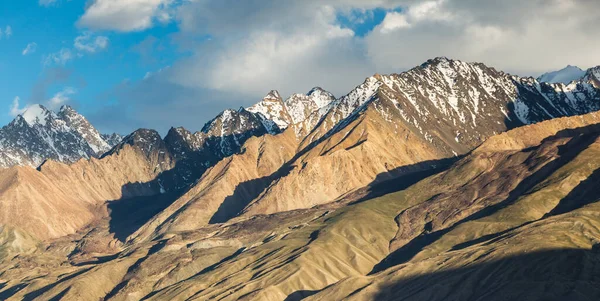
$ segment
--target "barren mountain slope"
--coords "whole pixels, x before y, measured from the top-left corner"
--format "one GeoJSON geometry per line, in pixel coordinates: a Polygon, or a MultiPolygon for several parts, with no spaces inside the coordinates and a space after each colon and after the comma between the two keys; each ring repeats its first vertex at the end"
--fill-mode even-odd
{"type": "MultiPolygon", "coordinates": [[[[195,229],[210,223],[224,222],[243,212],[248,216],[256,214],[271,213],[308,207],[329,202],[349,191],[366,185],[374,181],[378,175],[382,180],[404,172],[426,169],[431,166],[425,165],[408,166],[417,163],[452,156],[452,153],[440,152],[426,141],[414,136],[404,123],[383,120],[373,107],[361,113],[346,127],[346,131],[340,131],[306,150],[297,150],[298,141],[292,128],[282,134],[251,140],[246,143],[241,154],[235,155],[220,162],[206,173],[186,194],[154,219],[144,232],[159,226],[159,233],[195,229]],[[403,166],[407,166],[400,170],[394,170],[403,166]]],[[[399,116],[393,116],[396,121],[400,121],[399,116]]]]}
{"type": "Polygon", "coordinates": [[[292,131],[287,131],[279,135],[274,136],[268,135],[250,138],[244,145],[241,154],[229,157],[219,162],[207,171],[198,182],[170,206],[153,218],[150,222],[140,229],[135,236],[148,237],[155,232],[163,232],[178,231],[197,228],[208,224],[211,219],[221,207],[222,214],[233,217],[243,208],[243,201],[258,193],[268,180],[269,176],[274,173],[294,156],[298,142],[292,131]],[[240,189],[240,183],[249,183],[245,189],[240,189]],[[231,197],[235,190],[239,193],[235,197],[231,197]]]}
{"type": "MultiPolygon", "coordinates": [[[[259,116],[242,109],[237,111],[227,110],[205,125],[203,131],[193,134],[184,129],[172,129],[163,141],[157,131],[140,129],[124,138],[100,159],[82,160],[70,165],[48,160],[38,170],[28,167],[14,167],[0,171],[2,183],[0,206],[2,212],[0,223],[42,240],[72,234],[89,223],[107,215],[104,202],[146,196],[157,196],[148,202],[164,198],[162,194],[168,193],[173,199],[180,190],[198,179],[206,169],[225,157],[237,152],[243,143],[251,137],[263,135],[267,133],[259,116]]],[[[32,137],[37,137],[46,131],[54,132],[56,127],[90,145],[104,141],[85,119],[69,107],[63,107],[57,115],[41,107],[39,114],[33,117],[25,114],[29,121],[20,116],[10,127],[5,128],[4,132],[19,125],[32,137]]],[[[30,141],[34,146],[45,148],[34,141],[30,141]]],[[[70,146],[60,139],[62,147],[70,146]]]]}
{"type": "Polygon", "coordinates": [[[594,189],[600,181],[597,174],[600,169],[600,112],[548,121],[520,128],[494,138],[444,171],[421,181],[403,190],[403,182],[416,179],[416,174],[384,183],[400,191],[374,198],[368,196],[380,185],[359,191],[338,202],[314,208],[236,219],[224,224],[206,226],[194,231],[166,233],[153,239],[131,244],[116,255],[99,257],[97,262],[74,266],[65,261],[73,243],[60,240],[49,244],[46,250],[4,262],[0,267],[3,284],[0,295],[4,299],[49,299],[59,296],[65,299],[90,300],[166,300],[299,300],[307,296],[309,300],[392,300],[406,298],[418,300],[448,300],[478,298],[555,299],[584,300],[600,296],[597,276],[600,257],[595,249],[600,239],[600,222],[594,189]],[[511,140],[510,147],[497,149],[485,144],[502,145],[500,136],[511,140]],[[535,135],[520,135],[526,129],[535,135]]]}
{"type": "MultiPolygon", "coordinates": [[[[266,121],[263,116],[241,109],[236,111],[226,110],[207,123],[200,132],[192,133],[182,128],[173,128],[163,140],[156,131],[141,129],[125,137],[99,159],[81,160],[71,166],[48,160],[38,170],[16,167],[0,171],[2,182],[0,208],[4,208],[0,224],[7,226],[6,233],[28,233],[24,236],[43,240],[72,234],[91,222],[107,216],[105,202],[151,196],[143,206],[153,208],[143,215],[149,214],[164,204],[169,205],[185,187],[193,183],[209,168],[224,158],[238,152],[244,143],[250,138],[267,134],[266,121]]],[[[119,137],[100,136],[84,117],[78,114],[71,107],[63,107],[58,115],[40,106],[36,116],[31,112],[19,117],[8,127],[4,128],[4,133],[18,134],[10,131],[18,128],[22,135],[33,139],[24,144],[44,149],[44,144],[36,140],[48,132],[69,135],[78,139],[90,149],[104,149],[107,143],[102,144],[103,138],[115,142],[119,137]]],[[[68,140],[50,140],[69,148],[68,140]]],[[[291,148],[295,148],[296,138],[292,137],[291,148]]],[[[272,152],[278,156],[280,152],[278,147],[272,152]]],[[[279,133],[279,129],[275,127],[273,134],[279,133]]],[[[275,163],[279,166],[285,161],[275,163]]],[[[257,154],[264,152],[257,149],[257,154]]],[[[20,151],[27,149],[14,148],[20,151]]],[[[260,156],[265,163],[265,157],[260,156]]],[[[77,152],[77,148],[70,150],[77,152]]]]}
{"type": "MultiPolygon", "coordinates": [[[[171,168],[168,158],[161,158],[158,149],[154,151],[146,151],[138,146],[126,145],[112,155],[99,159],[81,160],[71,165],[52,161],[48,161],[37,170],[30,167],[11,167],[0,172],[0,224],[19,229],[41,240],[55,238],[74,233],[94,219],[100,207],[107,201],[136,196],[159,194],[160,188],[154,179],[162,172],[171,168]]],[[[155,132],[149,131],[145,137],[161,137],[155,132]]]]}

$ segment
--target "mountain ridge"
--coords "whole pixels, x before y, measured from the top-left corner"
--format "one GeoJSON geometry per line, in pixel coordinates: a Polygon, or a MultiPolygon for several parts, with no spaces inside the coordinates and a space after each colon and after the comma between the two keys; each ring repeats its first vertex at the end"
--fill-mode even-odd
{"type": "MultiPolygon", "coordinates": [[[[354,91],[330,104],[328,112],[309,136],[305,137],[295,150],[283,147],[283,157],[289,160],[278,169],[271,169],[271,174],[260,173],[255,171],[261,152],[296,142],[288,136],[278,135],[250,148],[258,147],[255,151],[234,155],[232,159],[217,163],[187,194],[196,193],[177,201],[149,223],[149,228],[141,227],[141,232],[132,238],[137,239],[171,231],[189,231],[210,223],[212,214],[224,214],[229,218],[268,214],[280,211],[295,210],[327,203],[348,192],[370,183],[380,174],[386,174],[390,177],[402,175],[393,171],[412,164],[424,168],[419,162],[461,155],[480,145],[484,139],[513,127],[521,126],[526,122],[536,122],[564,115],[568,116],[595,110],[598,105],[598,93],[587,93],[588,83],[581,83],[584,89],[572,86],[569,91],[582,91],[593,97],[586,106],[572,106],[570,100],[563,91],[566,85],[553,85],[561,92],[543,92],[541,86],[532,78],[517,78],[489,68],[485,71],[498,79],[500,95],[504,95],[504,100],[499,100],[492,90],[484,100],[498,103],[493,114],[497,120],[482,118],[481,123],[492,124],[491,128],[482,128],[488,132],[465,132],[471,135],[456,135],[456,131],[447,132],[457,125],[466,125],[465,129],[476,129],[466,114],[459,112],[450,104],[441,102],[429,111],[438,110],[438,120],[450,120],[436,127],[438,134],[429,136],[417,122],[424,115],[414,110],[411,118],[403,109],[410,109],[416,102],[401,94],[396,96],[395,84],[389,84],[393,79],[381,75],[369,78],[354,91]],[[502,108],[513,104],[513,96],[522,97],[518,102],[528,110],[518,111],[513,108],[502,108]],[[402,131],[410,138],[411,147],[401,148],[406,143],[395,136],[402,131]],[[383,139],[370,136],[369,131],[381,136],[385,129],[393,135],[383,139]],[[405,105],[400,110],[395,100],[404,101],[405,105]],[[225,213],[219,207],[238,208],[225,213]],[[230,175],[233,182],[220,180],[230,175]],[[502,85],[513,85],[512,91],[502,85]],[[250,169],[255,176],[248,177],[250,169]],[[395,127],[388,130],[388,124],[395,127]],[[382,149],[388,152],[378,154],[382,149]],[[336,178],[333,174],[344,175],[336,178]],[[357,169],[350,168],[352,163],[357,169]]],[[[482,64],[470,64],[439,58],[426,63],[426,67],[453,64],[461,68],[474,68],[473,73],[481,72],[482,64]]],[[[427,74],[428,70],[416,69],[417,74],[427,74]]],[[[436,76],[442,80],[445,76],[437,71],[436,76]]]]}

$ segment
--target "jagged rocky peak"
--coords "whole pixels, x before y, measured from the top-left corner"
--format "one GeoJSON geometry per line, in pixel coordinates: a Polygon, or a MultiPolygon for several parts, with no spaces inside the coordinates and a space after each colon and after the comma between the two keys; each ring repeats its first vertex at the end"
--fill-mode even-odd
{"type": "Polygon", "coordinates": [[[22,127],[29,126],[28,122],[26,121],[22,115],[17,115],[9,124],[4,127],[22,127]]]}
{"type": "Polygon", "coordinates": [[[456,62],[460,62],[448,58],[446,57],[437,57],[428,60],[419,66],[416,67],[410,70],[418,69],[439,68],[448,68],[452,66],[456,62]]]}
{"type": "Polygon", "coordinates": [[[212,120],[206,123],[202,129],[201,132],[205,133],[208,137],[224,137],[243,133],[252,130],[262,130],[267,131],[260,117],[256,114],[243,108],[237,110],[229,109],[225,110],[212,120]]]}
{"type": "Polygon", "coordinates": [[[224,157],[229,156],[239,151],[243,143],[252,136],[261,136],[269,133],[274,134],[278,133],[278,127],[272,123],[272,121],[265,118],[262,114],[249,111],[241,107],[239,110],[228,109],[222,112],[212,120],[205,124],[201,131],[205,138],[205,148],[210,149],[219,157],[224,157]],[[274,126],[269,129],[269,125],[274,126]],[[272,132],[273,129],[277,132],[272,132]]]}
{"type": "MultiPolygon", "coordinates": [[[[524,78],[511,75],[479,63],[469,63],[442,57],[438,57],[400,74],[383,75],[377,74],[368,78],[348,94],[331,103],[326,109],[328,111],[318,124],[319,129],[310,135],[317,136],[322,135],[335,127],[340,128],[360,112],[369,108],[377,110],[384,120],[391,122],[404,122],[415,128],[420,136],[427,141],[441,145],[468,146],[476,145],[487,137],[510,128],[562,116],[570,116],[594,111],[600,109],[600,95],[597,88],[600,82],[596,81],[596,88],[587,82],[565,86],[564,84],[541,84],[533,78],[524,78]]],[[[594,71],[588,71],[588,78],[594,78],[594,71]]]]}
{"type": "Polygon", "coordinates": [[[184,140],[182,141],[189,140],[193,135],[193,133],[183,127],[171,127],[166,135],[164,140],[167,141],[177,141],[184,140]]]}
{"type": "Polygon", "coordinates": [[[468,75],[472,75],[474,71],[478,75],[485,73],[495,76],[506,76],[507,74],[492,67],[490,67],[482,63],[474,63],[451,59],[446,57],[439,57],[429,60],[419,66],[403,73],[410,74],[415,74],[423,72],[428,75],[434,73],[442,74],[445,78],[439,78],[443,80],[448,78],[455,79],[460,76],[464,77],[468,75]]]}
{"type": "Polygon", "coordinates": [[[331,93],[325,90],[320,87],[314,87],[314,88],[310,90],[307,94],[307,96],[311,97],[315,102],[319,108],[325,107],[326,106],[337,98],[331,93]]]}
{"type": "Polygon", "coordinates": [[[264,118],[263,119],[271,121],[264,125],[270,128],[274,126],[270,123],[274,123],[280,130],[287,128],[291,122],[289,114],[288,114],[284,103],[278,91],[272,89],[260,102],[250,107],[246,110],[253,113],[261,114],[264,118]]]}
{"type": "Polygon", "coordinates": [[[331,128],[340,121],[348,116],[372,97],[383,83],[385,77],[378,74],[374,74],[376,75],[366,78],[362,84],[356,87],[346,95],[341,97],[338,99],[331,102],[326,106],[320,110],[321,115],[329,115],[329,116],[322,125],[327,128],[331,128]]]}
{"type": "Polygon", "coordinates": [[[107,142],[97,129],[94,128],[85,117],[74,110],[71,106],[63,105],[57,114],[60,119],[66,122],[66,124],[77,132],[87,141],[89,145],[96,154],[100,155],[110,150],[114,144],[107,142]]]}
{"type": "Polygon", "coordinates": [[[202,144],[202,139],[201,135],[193,133],[190,131],[182,127],[171,127],[164,139],[167,146],[172,153],[176,157],[185,157],[191,152],[199,150],[202,144]]]}
{"type": "Polygon", "coordinates": [[[120,153],[123,148],[128,145],[142,152],[151,163],[156,166],[157,170],[163,171],[172,168],[174,162],[168,148],[158,132],[156,130],[148,129],[138,129],[129,135],[123,138],[123,140],[111,150],[103,155],[104,157],[120,153]]]}
{"type": "Polygon", "coordinates": [[[162,139],[160,135],[156,130],[150,129],[138,129],[124,138],[120,144],[126,144],[142,148],[150,148],[161,143],[162,139]]]}
{"type": "Polygon", "coordinates": [[[216,160],[214,156],[209,149],[205,149],[206,134],[199,132],[194,133],[182,127],[171,127],[163,141],[174,162],[173,167],[168,174],[163,174],[160,180],[164,190],[169,191],[183,188],[191,184],[203,174],[206,169],[214,164],[216,160]]]}
{"type": "Polygon", "coordinates": [[[114,133],[110,134],[101,134],[101,136],[111,147],[111,148],[121,142],[121,140],[125,137],[122,135],[117,133],[114,133]]]}
{"type": "Polygon", "coordinates": [[[323,108],[327,106],[332,102],[336,100],[332,93],[326,91],[319,87],[315,87],[305,94],[293,94],[284,102],[291,120],[291,124],[299,124],[310,118],[313,119],[320,119],[321,115],[317,116],[311,116],[312,114],[317,113],[323,108]]]}
{"type": "Polygon", "coordinates": [[[600,66],[596,66],[587,70],[585,76],[583,77],[584,81],[592,83],[596,88],[600,88],[600,66]]]}
{"type": "Polygon", "coordinates": [[[68,105],[62,105],[59,110],[59,114],[78,114],[77,112],[72,106],[68,105]]]}
{"type": "Polygon", "coordinates": [[[266,100],[270,100],[281,101],[282,99],[279,92],[276,90],[272,90],[262,99],[266,100]]]}

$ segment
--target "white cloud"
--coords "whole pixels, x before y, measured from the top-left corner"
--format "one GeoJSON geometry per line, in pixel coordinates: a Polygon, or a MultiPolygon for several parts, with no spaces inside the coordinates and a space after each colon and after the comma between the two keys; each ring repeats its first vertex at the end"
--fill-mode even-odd
{"type": "Polygon", "coordinates": [[[95,29],[123,31],[124,32],[144,30],[152,26],[155,20],[162,22],[167,22],[171,20],[170,11],[170,6],[175,0],[94,0],[86,9],[84,14],[78,21],[78,25],[83,27],[95,29]]]}
{"type": "Polygon", "coordinates": [[[12,31],[12,27],[10,26],[6,26],[4,30],[0,27],[0,38],[1,40],[4,36],[7,40],[8,39],[12,36],[13,32],[12,31]]]}
{"type": "Polygon", "coordinates": [[[44,6],[46,7],[51,6],[57,3],[59,1],[55,0],[40,0],[38,1],[39,5],[44,6]]]}
{"type": "Polygon", "coordinates": [[[586,68],[600,64],[597,54],[600,42],[592,28],[600,22],[600,2],[589,0],[534,0],[523,2],[516,0],[499,1],[483,0],[441,0],[415,3],[407,5],[401,12],[387,15],[379,29],[372,32],[366,39],[370,61],[382,72],[409,68],[432,57],[445,56],[461,60],[482,62],[506,71],[526,75],[537,74],[571,64],[586,68]],[[398,15],[404,16],[409,26],[397,27],[393,30],[385,26],[387,19],[398,15]]]}
{"type": "Polygon", "coordinates": [[[247,95],[251,100],[260,97],[271,89],[277,89],[284,94],[308,90],[317,85],[338,94],[351,87],[352,83],[360,82],[375,70],[365,63],[363,42],[354,37],[354,32],[336,23],[338,9],[334,6],[314,1],[299,1],[285,2],[274,0],[257,3],[245,3],[229,0],[218,2],[197,2],[182,6],[178,11],[178,16],[184,34],[210,34],[213,38],[193,49],[195,56],[174,65],[167,78],[173,82],[187,87],[231,91],[247,95]]]}
{"type": "MultiPolygon", "coordinates": [[[[43,102],[49,109],[54,110],[58,108],[62,105],[70,101],[71,100],[71,96],[77,93],[77,90],[71,87],[66,87],[61,91],[57,92],[53,97],[43,102]]],[[[13,100],[9,112],[10,116],[15,117],[18,115],[23,114],[31,105],[25,105],[22,107],[20,107],[20,102],[21,100],[19,96],[16,96],[13,100]]]]}
{"type": "Polygon", "coordinates": [[[382,33],[390,32],[399,29],[404,28],[408,28],[412,25],[408,21],[406,15],[401,13],[395,12],[391,12],[386,15],[380,27],[382,33]]]}
{"type": "MultiPolygon", "coordinates": [[[[305,91],[318,85],[341,96],[375,72],[384,73],[399,72],[418,65],[433,57],[442,56],[469,61],[479,61],[502,70],[528,75],[556,69],[571,64],[584,68],[600,64],[597,53],[600,46],[596,28],[600,21],[600,2],[596,0],[428,0],[263,0],[259,1],[205,0],[176,1],[181,5],[174,7],[172,1],[97,1],[90,5],[79,22],[83,26],[124,31],[139,30],[153,26],[163,10],[165,22],[176,20],[180,30],[172,40],[191,54],[160,73],[150,73],[146,79],[128,84],[127,93],[120,93],[124,106],[136,107],[135,112],[143,112],[144,120],[161,120],[160,126],[168,127],[175,119],[183,125],[198,124],[198,119],[207,120],[223,108],[251,104],[272,89],[278,89],[284,95],[305,91]],[[387,14],[382,23],[361,38],[339,23],[339,15],[350,15],[354,11],[365,12],[378,7],[386,9],[387,14]],[[134,12],[129,9],[134,6],[142,7],[142,3],[151,8],[134,12]],[[166,105],[172,110],[171,119],[164,115],[166,105]],[[209,99],[199,106],[198,99],[209,99]],[[168,104],[164,104],[165,97],[173,100],[168,104]],[[110,10],[106,3],[114,4],[110,10]]],[[[131,127],[152,126],[130,118],[131,127]]],[[[106,125],[115,119],[108,115],[106,125]]],[[[365,21],[350,18],[354,23],[365,21]]]]}
{"type": "Polygon", "coordinates": [[[443,5],[448,0],[438,0],[436,1],[425,1],[405,8],[399,12],[388,12],[385,17],[381,25],[379,26],[381,33],[388,33],[397,30],[409,28],[422,22],[451,22],[456,18],[451,12],[444,10],[443,5]]]}
{"type": "Polygon", "coordinates": [[[32,42],[28,44],[24,50],[23,48],[22,55],[26,55],[34,53],[37,49],[37,44],[34,42],[32,42]]]}
{"type": "Polygon", "coordinates": [[[74,39],[73,49],[69,48],[62,48],[60,51],[43,56],[43,64],[46,66],[58,65],[63,66],[70,61],[77,57],[80,58],[84,56],[84,53],[92,54],[107,48],[108,47],[109,39],[104,36],[93,36],[91,33],[87,32],[74,39]]]}
{"type": "Polygon", "coordinates": [[[407,11],[407,15],[411,18],[410,19],[416,22],[427,21],[452,21],[455,17],[452,12],[444,9],[443,5],[450,1],[444,0],[437,0],[435,1],[427,1],[419,3],[409,7],[407,11]]]}
{"type": "Polygon", "coordinates": [[[12,28],[11,26],[6,26],[4,33],[7,39],[11,37],[13,33],[12,28]]]}
{"type": "Polygon", "coordinates": [[[212,39],[190,49],[197,55],[173,65],[171,81],[185,86],[234,91],[255,96],[260,92],[276,88],[289,92],[300,92],[310,85],[321,85],[339,94],[360,83],[361,79],[375,72],[387,73],[405,70],[436,56],[444,56],[471,61],[481,61],[508,71],[532,74],[569,64],[588,66],[600,64],[597,57],[600,40],[595,38],[594,25],[600,23],[600,2],[589,0],[531,0],[526,3],[516,0],[499,1],[491,0],[368,1],[364,0],[288,1],[265,0],[240,3],[232,0],[212,1],[188,1],[178,8],[175,18],[179,21],[182,38],[197,35],[210,35],[212,39]],[[337,15],[351,10],[366,11],[375,7],[383,7],[389,10],[382,23],[364,38],[353,36],[352,32],[336,23],[337,15]]]}
{"type": "Polygon", "coordinates": [[[9,111],[10,116],[14,117],[18,115],[22,114],[27,110],[27,106],[25,106],[22,108],[20,108],[20,98],[21,97],[17,96],[13,99],[13,101],[10,107],[10,113],[9,111]]]}
{"type": "Polygon", "coordinates": [[[148,80],[152,78],[152,77],[160,74],[164,71],[168,70],[170,67],[171,66],[166,66],[166,67],[158,69],[156,72],[147,71],[143,78],[143,80],[148,80]]]}
{"type": "Polygon", "coordinates": [[[59,51],[45,56],[43,60],[43,64],[46,66],[57,65],[64,65],[68,62],[74,58],[73,54],[71,50],[67,48],[63,48],[59,51]]]}
{"type": "Polygon", "coordinates": [[[109,39],[104,36],[100,36],[92,37],[91,33],[87,32],[82,35],[75,38],[74,42],[74,46],[77,50],[90,53],[94,53],[101,50],[105,49],[108,45],[109,39]]]}
{"type": "Polygon", "coordinates": [[[71,99],[69,98],[77,92],[74,88],[70,87],[66,87],[61,91],[56,93],[52,98],[47,101],[47,107],[51,109],[55,109],[66,103],[71,99]]]}

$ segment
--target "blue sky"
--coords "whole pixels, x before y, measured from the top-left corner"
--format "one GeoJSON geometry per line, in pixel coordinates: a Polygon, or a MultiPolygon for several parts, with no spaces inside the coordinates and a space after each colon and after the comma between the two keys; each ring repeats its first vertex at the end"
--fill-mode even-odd
{"type": "Polygon", "coordinates": [[[184,126],[196,131],[209,119],[225,108],[251,105],[272,89],[278,89],[284,97],[293,93],[306,92],[315,86],[321,86],[337,95],[344,94],[374,73],[400,72],[436,56],[482,62],[513,73],[535,75],[571,64],[586,68],[600,64],[597,53],[600,43],[595,30],[600,19],[600,6],[597,1],[577,0],[532,0],[525,4],[517,0],[497,1],[417,0],[288,0],[249,0],[245,1],[223,0],[0,0],[0,123],[5,124],[30,104],[40,103],[56,109],[60,104],[70,104],[85,115],[102,131],[126,133],[140,127],[156,128],[163,133],[171,126],[184,126]],[[548,36],[548,31],[561,38],[560,44],[548,36]]]}
{"type": "MultiPolygon", "coordinates": [[[[44,5],[35,0],[14,1],[2,0],[0,4],[0,26],[4,33],[8,27],[13,34],[1,36],[0,45],[0,82],[4,83],[0,96],[5,111],[0,117],[0,123],[5,124],[14,118],[9,108],[13,105],[15,98],[19,98],[19,108],[24,109],[28,104],[41,103],[52,108],[49,100],[66,90],[71,91],[64,103],[75,107],[84,115],[93,114],[104,107],[111,109],[116,100],[112,91],[122,83],[140,81],[153,72],[172,65],[175,61],[189,55],[189,51],[182,49],[174,41],[179,28],[177,22],[170,22],[135,31],[125,32],[107,29],[96,30],[77,25],[78,21],[85,12],[85,1],[57,1],[49,5],[44,5]],[[74,45],[76,38],[89,36],[88,43],[98,37],[106,38],[108,42],[106,46],[91,53],[77,49],[74,45]],[[70,53],[70,58],[63,62],[49,62],[48,58],[64,49],[70,53]],[[24,53],[29,44],[29,52],[24,53]]],[[[382,21],[386,10],[379,8],[367,11],[353,11],[350,16],[338,15],[338,21],[342,26],[353,29],[360,35],[364,35],[382,21]]],[[[196,42],[210,39],[209,34],[194,38],[196,42]]]]}
{"type": "Polygon", "coordinates": [[[169,35],[177,31],[177,27],[175,23],[158,26],[139,32],[119,33],[108,31],[92,31],[75,25],[84,12],[85,1],[64,1],[48,7],[40,5],[35,0],[13,1],[1,0],[0,5],[0,26],[4,31],[9,25],[13,34],[8,37],[4,34],[0,42],[0,82],[4,83],[0,92],[4,109],[0,122],[6,125],[12,118],[9,108],[15,97],[19,97],[21,108],[29,103],[45,103],[55,95],[68,88],[73,88],[76,92],[71,95],[68,104],[76,107],[84,114],[89,114],[112,100],[101,96],[123,81],[140,80],[150,71],[172,64],[176,59],[186,54],[169,44],[169,35]],[[92,53],[79,50],[74,46],[75,38],[90,35],[90,41],[99,36],[108,38],[107,46],[92,53]],[[47,57],[62,50],[67,48],[71,53],[72,58],[63,63],[45,63],[47,57]],[[29,43],[35,43],[34,52],[24,55],[23,52],[29,43]]]}

